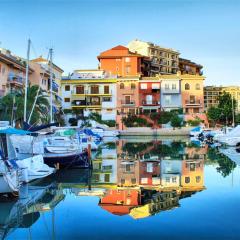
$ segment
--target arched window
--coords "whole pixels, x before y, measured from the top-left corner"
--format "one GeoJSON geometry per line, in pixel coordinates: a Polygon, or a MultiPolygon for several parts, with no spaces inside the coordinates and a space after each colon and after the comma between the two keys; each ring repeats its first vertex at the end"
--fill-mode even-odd
{"type": "Polygon", "coordinates": [[[185,85],[185,90],[190,90],[190,86],[187,82],[185,85]]]}
{"type": "Polygon", "coordinates": [[[197,90],[200,90],[200,84],[198,82],[195,86],[196,91],[197,90]]]}
{"type": "Polygon", "coordinates": [[[201,176],[196,176],[196,181],[198,184],[201,180],[201,176]]]}
{"type": "Polygon", "coordinates": [[[76,94],[84,94],[84,86],[83,85],[80,85],[76,86],[76,94]]]}
{"type": "Polygon", "coordinates": [[[120,89],[124,89],[124,83],[120,83],[120,89]]]}
{"type": "Polygon", "coordinates": [[[131,88],[132,90],[135,89],[136,85],[135,87],[135,83],[131,83],[131,88]]]}
{"type": "Polygon", "coordinates": [[[185,177],[185,181],[186,185],[188,183],[190,183],[190,177],[185,177]]]}

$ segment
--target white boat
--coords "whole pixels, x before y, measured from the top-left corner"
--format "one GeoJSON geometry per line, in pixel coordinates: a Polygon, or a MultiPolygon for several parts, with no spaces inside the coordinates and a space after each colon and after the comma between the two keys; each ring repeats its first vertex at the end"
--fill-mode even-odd
{"type": "Polygon", "coordinates": [[[7,194],[12,193],[13,195],[17,195],[19,191],[20,184],[19,175],[18,169],[14,169],[13,166],[12,166],[4,160],[2,159],[0,159],[0,194],[7,194]]]}
{"type": "MultiPolygon", "coordinates": [[[[14,167],[18,169],[19,173],[20,171],[19,178],[20,182],[26,183],[37,179],[45,177],[55,172],[55,170],[56,169],[48,167],[45,163],[44,165],[43,156],[41,155],[34,155],[30,153],[21,154],[18,148],[15,148],[13,144],[13,140],[19,139],[20,143],[25,137],[26,131],[16,129],[8,127],[0,129],[2,143],[6,145],[5,148],[8,149],[7,154],[4,155],[10,164],[15,165],[14,167]]],[[[32,148],[32,142],[29,142],[28,145],[29,148],[32,148]]]]}
{"type": "Polygon", "coordinates": [[[90,129],[94,132],[93,133],[97,134],[101,137],[103,138],[104,137],[117,137],[119,135],[119,131],[115,130],[111,130],[105,129],[98,127],[94,128],[92,128],[90,129]]]}
{"type": "Polygon", "coordinates": [[[214,140],[226,145],[236,147],[240,147],[240,125],[239,125],[236,127],[228,133],[221,136],[214,137],[214,140]]]}

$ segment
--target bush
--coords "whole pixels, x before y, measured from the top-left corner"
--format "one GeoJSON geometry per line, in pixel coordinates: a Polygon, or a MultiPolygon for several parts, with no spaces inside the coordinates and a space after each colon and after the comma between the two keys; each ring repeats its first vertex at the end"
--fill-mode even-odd
{"type": "Polygon", "coordinates": [[[182,125],[182,119],[176,114],[172,116],[171,119],[171,125],[173,128],[177,127],[181,127],[182,125]]]}
{"type": "Polygon", "coordinates": [[[171,112],[161,112],[159,116],[158,123],[161,124],[168,124],[166,123],[170,122],[171,118],[173,115],[173,113],[171,112]]]}
{"type": "Polygon", "coordinates": [[[89,116],[89,119],[93,120],[101,124],[104,124],[110,127],[115,127],[116,125],[116,121],[114,120],[102,120],[102,118],[100,114],[96,112],[92,112],[89,116]]]}
{"type": "Polygon", "coordinates": [[[189,126],[199,126],[202,121],[202,120],[198,118],[194,120],[188,120],[187,123],[189,126]]]}
{"type": "Polygon", "coordinates": [[[122,118],[122,121],[126,127],[142,127],[147,125],[147,120],[144,119],[136,116],[137,115],[129,115],[126,117],[122,118]]]}

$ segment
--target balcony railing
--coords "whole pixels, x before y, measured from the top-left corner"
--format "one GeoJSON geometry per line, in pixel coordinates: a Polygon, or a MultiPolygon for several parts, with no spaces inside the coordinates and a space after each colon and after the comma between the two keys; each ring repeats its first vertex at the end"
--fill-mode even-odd
{"type": "Polygon", "coordinates": [[[122,100],[121,103],[123,105],[135,105],[135,101],[133,100],[128,101],[126,100],[122,100]]]}
{"type": "Polygon", "coordinates": [[[14,73],[9,73],[7,81],[10,83],[14,83],[21,84],[21,85],[25,82],[25,78],[20,75],[18,75],[14,73]]]}
{"type": "Polygon", "coordinates": [[[185,103],[187,105],[200,105],[201,103],[201,101],[199,100],[186,100],[185,103]]]}
{"type": "Polygon", "coordinates": [[[78,95],[112,95],[112,91],[107,92],[101,91],[94,91],[84,90],[86,91],[81,91],[77,92],[77,91],[72,92],[73,94],[78,95]]]}
{"type": "Polygon", "coordinates": [[[153,106],[160,105],[160,102],[158,101],[147,101],[143,100],[142,103],[142,105],[151,106],[153,106]]]}

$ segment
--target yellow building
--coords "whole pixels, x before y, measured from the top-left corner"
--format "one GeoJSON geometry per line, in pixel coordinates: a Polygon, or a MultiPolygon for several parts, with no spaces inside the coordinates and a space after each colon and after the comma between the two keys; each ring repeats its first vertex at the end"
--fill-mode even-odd
{"type": "Polygon", "coordinates": [[[73,110],[78,110],[80,115],[88,116],[92,112],[98,112],[102,116],[102,120],[116,120],[116,78],[110,76],[102,70],[76,70],[69,76],[63,77],[61,83],[61,89],[63,101],[63,109],[67,110],[71,116],[73,110]]]}

